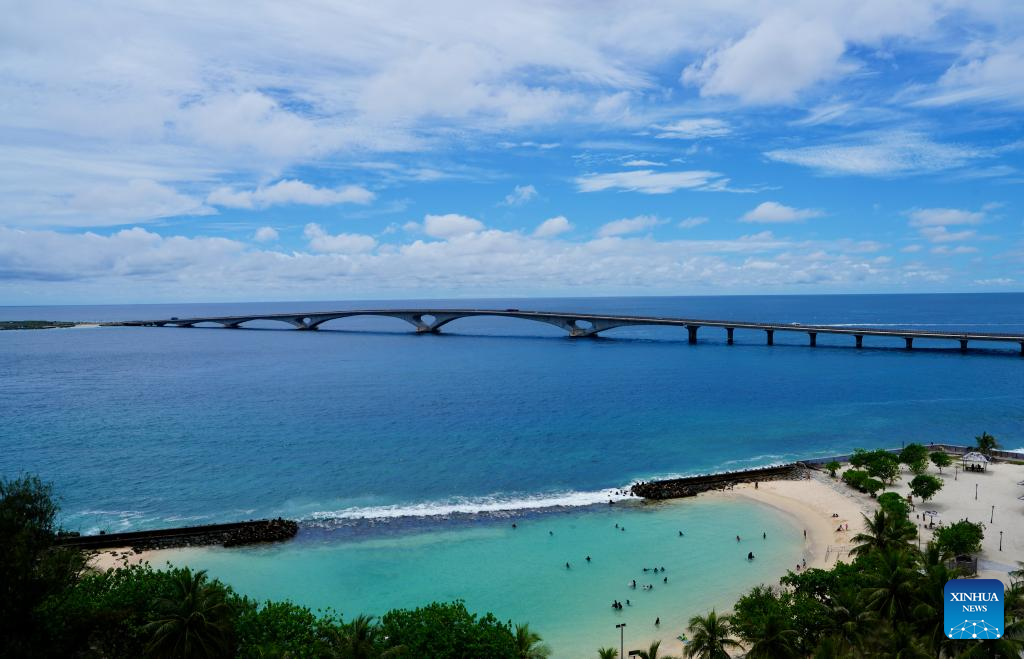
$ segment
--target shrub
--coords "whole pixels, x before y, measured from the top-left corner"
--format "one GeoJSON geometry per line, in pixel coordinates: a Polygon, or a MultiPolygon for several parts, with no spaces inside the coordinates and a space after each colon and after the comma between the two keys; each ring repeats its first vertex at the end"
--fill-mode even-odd
{"type": "Polygon", "coordinates": [[[841,468],[841,464],[834,460],[833,460],[825,464],[825,467],[829,472],[832,478],[836,478],[836,472],[841,468]]]}
{"type": "Polygon", "coordinates": [[[911,481],[910,486],[911,493],[925,501],[933,497],[943,486],[943,481],[937,477],[923,474],[915,476],[911,481]]]}
{"type": "Polygon", "coordinates": [[[890,514],[904,517],[905,518],[909,517],[910,508],[904,498],[896,492],[886,492],[878,496],[878,502],[881,508],[890,514]]]}
{"type": "Polygon", "coordinates": [[[850,486],[856,489],[861,490],[864,481],[869,478],[868,474],[864,471],[856,469],[850,469],[842,474],[842,480],[850,486]]]}
{"type": "Polygon", "coordinates": [[[981,551],[981,542],[984,536],[984,525],[980,523],[973,523],[966,520],[962,520],[952,525],[935,529],[935,543],[944,554],[951,555],[973,554],[981,551]]]}
{"type": "Polygon", "coordinates": [[[953,463],[953,459],[949,455],[942,451],[935,451],[930,454],[930,460],[939,470],[941,475],[943,467],[948,467],[953,463]]]}

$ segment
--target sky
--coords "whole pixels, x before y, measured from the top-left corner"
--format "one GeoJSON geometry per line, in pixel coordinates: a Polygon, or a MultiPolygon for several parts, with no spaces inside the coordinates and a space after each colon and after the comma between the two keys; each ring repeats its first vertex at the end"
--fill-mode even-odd
{"type": "Polygon", "coordinates": [[[0,304],[562,296],[1024,291],[1024,4],[1013,0],[578,2],[254,2],[0,1],[0,304]]]}

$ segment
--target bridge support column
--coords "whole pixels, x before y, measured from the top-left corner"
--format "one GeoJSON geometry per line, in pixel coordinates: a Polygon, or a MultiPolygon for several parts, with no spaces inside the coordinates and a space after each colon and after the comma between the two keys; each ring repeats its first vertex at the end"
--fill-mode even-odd
{"type": "Polygon", "coordinates": [[[809,345],[813,347],[816,346],[816,338],[817,334],[813,332],[809,332],[808,334],[809,338],[809,345]]]}
{"type": "Polygon", "coordinates": [[[688,335],[688,342],[691,344],[697,344],[697,332],[700,326],[687,325],[688,335]]]}
{"type": "Polygon", "coordinates": [[[912,349],[913,345],[913,337],[904,337],[905,339],[905,349],[910,350],[912,349]]]}
{"type": "Polygon", "coordinates": [[[863,346],[863,335],[855,335],[856,344],[856,348],[862,348],[863,346]]]}
{"type": "Polygon", "coordinates": [[[960,339],[960,351],[962,352],[966,352],[968,348],[968,340],[964,339],[960,339]]]}
{"type": "Polygon", "coordinates": [[[731,346],[734,342],[734,328],[730,327],[726,327],[727,335],[727,344],[731,346]]]}
{"type": "Polygon", "coordinates": [[[774,330],[770,329],[766,330],[764,331],[766,331],[767,341],[767,346],[768,344],[770,346],[774,344],[774,330]]]}

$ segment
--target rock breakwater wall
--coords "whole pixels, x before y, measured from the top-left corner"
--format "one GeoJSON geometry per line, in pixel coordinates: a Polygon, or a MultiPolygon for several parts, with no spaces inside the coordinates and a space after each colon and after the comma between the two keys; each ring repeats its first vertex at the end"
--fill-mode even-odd
{"type": "Polygon", "coordinates": [[[705,491],[727,489],[737,483],[745,483],[775,480],[790,480],[802,478],[806,475],[807,468],[802,462],[783,465],[682,478],[643,482],[632,485],[631,491],[636,495],[647,499],[660,500],[695,496],[705,491]]]}
{"type": "Polygon", "coordinates": [[[298,525],[295,521],[278,518],[251,521],[133,532],[115,533],[81,536],[62,536],[57,539],[56,545],[86,549],[98,549],[116,547],[131,547],[137,550],[147,550],[194,546],[220,545],[227,547],[288,540],[298,533],[298,525]]]}

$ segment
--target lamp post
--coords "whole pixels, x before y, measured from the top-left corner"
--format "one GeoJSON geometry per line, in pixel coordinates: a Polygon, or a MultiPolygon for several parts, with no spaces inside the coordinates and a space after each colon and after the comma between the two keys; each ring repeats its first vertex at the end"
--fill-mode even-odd
{"type": "Polygon", "coordinates": [[[991,506],[990,523],[993,523],[994,519],[994,505],[991,506]]]}
{"type": "Polygon", "coordinates": [[[624,628],[626,627],[626,623],[620,623],[615,626],[620,629],[620,657],[624,657],[624,628]]]}
{"type": "Polygon", "coordinates": [[[1003,531],[1000,531],[999,550],[1000,551],[1002,551],[1002,545],[1003,531]]]}
{"type": "Polygon", "coordinates": [[[959,467],[960,466],[954,465],[954,480],[958,480],[957,475],[958,475],[959,467]]]}
{"type": "Polygon", "coordinates": [[[976,482],[976,489],[975,498],[977,501],[978,497],[978,485],[976,482]]]}

